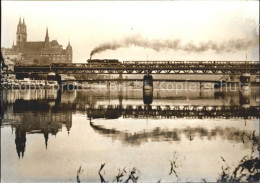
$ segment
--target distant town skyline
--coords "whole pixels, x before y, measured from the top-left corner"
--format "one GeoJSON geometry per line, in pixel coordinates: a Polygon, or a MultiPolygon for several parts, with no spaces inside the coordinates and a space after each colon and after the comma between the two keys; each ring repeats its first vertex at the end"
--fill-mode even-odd
{"type": "Polygon", "coordinates": [[[30,34],[27,34],[27,26],[24,19],[19,18],[19,22],[17,23],[16,38],[16,42],[13,41],[13,44],[11,48],[1,48],[4,59],[9,59],[16,64],[41,64],[62,63],[72,63],[72,59],[73,51],[72,47],[69,41],[66,49],[63,49],[63,46],[58,43],[58,40],[54,40],[50,39],[48,32],[48,28],[46,28],[46,32],[44,40],[30,41],[27,40],[27,37],[30,37],[30,34]]]}
{"type": "Polygon", "coordinates": [[[11,1],[2,1],[2,47],[12,47],[13,41],[16,42],[16,35],[17,23],[20,17],[25,19],[27,27],[28,41],[33,41],[42,40],[47,26],[49,29],[49,38],[58,40],[61,45],[67,45],[69,40],[73,46],[73,62],[84,62],[90,58],[90,54],[93,49],[103,44],[118,42],[123,41],[128,37],[132,38],[137,36],[138,40],[148,40],[150,44],[152,39],[156,41],[167,40],[181,40],[182,43],[191,43],[196,45],[210,41],[217,42],[228,42],[229,40],[246,39],[254,41],[258,44],[251,46],[247,49],[227,52],[217,52],[213,50],[198,52],[189,52],[181,50],[167,49],[154,50],[148,47],[136,46],[141,44],[129,45],[125,47],[121,47],[104,51],[94,55],[93,58],[115,58],[121,60],[227,60],[245,60],[247,55],[248,60],[259,60],[259,28],[259,2],[255,1],[235,1],[229,2],[221,1],[207,2],[209,1],[189,2],[185,1],[163,2],[95,2],[91,1],[83,2],[69,2],[65,1],[61,2],[39,1],[38,2],[26,1],[17,2],[11,1]]]}

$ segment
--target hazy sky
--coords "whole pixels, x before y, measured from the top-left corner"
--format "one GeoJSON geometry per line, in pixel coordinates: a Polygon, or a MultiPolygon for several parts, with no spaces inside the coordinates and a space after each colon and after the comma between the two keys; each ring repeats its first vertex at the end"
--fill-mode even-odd
{"type": "MultiPolygon", "coordinates": [[[[232,40],[256,40],[259,35],[259,1],[215,1],[211,2],[207,1],[198,1],[194,2],[190,1],[166,1],[162,2],[156,1],[131,2],[115,1],[106,2],[82,1],[73,2],[65,1],[56,2],[46,1],[40,1],[36,2],[28,1],[21,2],[13,1],[2,1],[2,47],[11,47],[14,39],[15,42],[17,24],[20,17],[24,17],[27,27],[27,41],[43,41],[45,36],[46,27],[48,27],[50,40],[56,39],[65,48],[70,40],[73,50],[73,62],[83,62],[88,59],[91,51],[97,46],[104,43],[116,41],[118,43],[126,37],[137,37],[136,39],[155,41],[180,40],[182,44],[190,43],[197,44],[210,41],[223,43],[232,40]]],[[[149,60],[217,60],[245,60],[245,55],[248,54],[248,60],[259,60],[259,42],[254,46],[245,50],[226,52],[218,52],[211,50],[200,52],[192,52],[170,49],[163,49],[159,51],[138,46],[132,46],[115,50],[105,51],[99,54],[94,55],[93,58],[116,58],[122,60],[147,60],[147,54],[149,60]]]]}

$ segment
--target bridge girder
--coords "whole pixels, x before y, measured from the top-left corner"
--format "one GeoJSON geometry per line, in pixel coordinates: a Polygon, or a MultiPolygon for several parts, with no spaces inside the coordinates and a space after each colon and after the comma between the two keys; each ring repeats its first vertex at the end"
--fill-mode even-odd
{"type": "Polygon", "coordinates": [[[193,62],[193,63],[189,62],[184,64],[153,64],[147,65],[149,64],[130,64],[108,65],[102,65],[80,64],[69,64],[65,66],[14,66],[14,73],[44,73],[53,72],[61,74],[94,74],[92,73],[99,74],[143,74],[147,73],[154,74],[225,74],[229,75],[232,74],[236,74],[240,75],[246,72],[252,75],[260,75],[260,62],[249,62],[252,64],[238,63],[218,62],[214,64],[210,62],[197,62],[199,63],[193,62]]]}

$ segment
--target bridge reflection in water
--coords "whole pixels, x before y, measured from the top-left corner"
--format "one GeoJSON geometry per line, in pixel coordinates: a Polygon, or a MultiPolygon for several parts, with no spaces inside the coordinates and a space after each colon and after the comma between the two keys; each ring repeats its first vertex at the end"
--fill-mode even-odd
{"type": "MultiPolygon", "coordinates": [[[[74,91],[32,90],[3,90],[2,107],[2,115],[1,128],[11,128],[15,135],[14,142],[16,146],[16,151],[19,158],[26,157],[26,143],[33,143],[27,136],[42,135],[41,141],[45,144],[45,149],[48,150],[48,142],[51,136],[55,136],[60,133],[62,134],[66,132],[68,138],[80,138],[86,135],[79,132],[71,132],[74,126],[80,125],[74,120],[79,118],[87,123],[89,129],[85,129],[93,139],[97,135],[104,138],[113,140],[106,148],[109,150],[110,145],[117,141],[123,144],[122,148],[126,146],[135,148],[151,142],[157,142],[182,143],[187,141],[197,143],[201,140],[205,139],[212,142],[219,138],[221,142],[227,141],[231,144],[240,144],[242,149],[250,149],[254,140],[253,147],[259,146],[259,132],[256,127],[252,126],[256,120],[260,118],[260,100],[258,90],[250,92],[250,94],[237,91],[217,92],[202,93],[194,92],[179,92],[178,94],[167,91],[159,91],[127,90],[98,92],[94,91],[74,91]]],[[[65,139],[63,139],[67,143],[71,143],[65,139]]]]}
{"type": "Polygon", "coordinates": [[[67,91],[52,91],[50,94],[44,93],[44,97],[38,93],[38,99],[32,93],[22,93],[18,90],[10,91],[6,90],[4,103],[8,103],[7,108],[4,108],[4,113],[3,120],[1,124],[2,126],[10,124],[13,130],[15,128],[17,151],[18,155],[24,152],[26,138],[26,134],[31,134],[42,133],[45,139],[46,149],[49,134],[55,135],[61,130],[63,125],[69,133],[72,123],[72,114],[77,112],[86,113],[91,122],[90,125],[97,132],[104,134],[120,134],[127,138],[144,137],[148,138],[153,136],[157,138],[166,136],[173,140],[179,140],[179,134],[184,133],[189,137],[198,132],[200,136],[208,136],[210,139],[212,135],[223,134],[230,133],[230,137],[237,138],[231,134],[236,134],[241,138],[249,134],[239,131],[233,132],[228,129],[217,128],[215,131],[209,132],[203,128],[188,128],[183,130],[165,131],[157,128],[145,135],[143,133],[137,134],[132,137],[118,131],[106,129],[93,123],[93,120],[100,118],[105,119],[132,118],[145,119],[149,118],[156,119],[183,118],[187,119],[196,118],[200,119],[207,118],[213,118],[228,119],[232,118],[253,119],[260,119],[260,113],[259,98],[257,98],[257,93],[254,95],[245,95],[240,92],[236,92],[230,95],[230,93],[216,92],[211,96],[204,97],[191,95],[189,101],[183,98],[182,94],[174,96],[156,96],[154,101],[155,105],[152,104],[153,100],[153,91],[142,91],[144,96],[132,94],[128,95],[121,91],[117,92],[118,103],[113,105],[102,105],[102,103],[115,103],[115,95],[108,93],[100,93],[95,95],[91,92],[86,93],[78,91],[71,92],[67,91]],[[187,102],[179,105],[161,105],[160,101],[172,102],[169,100],[187,102]],[[206,105],[198,105],[197,100],[203,101],[215,101],[213,105],[209,103],[206,105]],[[19,99],[27,96],[25,94],[35,97],[33,100],[19,99]],[[132,98],[134,105],[124,104],[124,98],[127,104],[132,98]],[[143,97],[143,104],[138,103],[136,99],[143,97]],[[227,98],[231,102],[225,104],[227,98]],[[193,102],[195,105],[188,105],[193,102]],[[189,130],[190,135],[186,134],[189,130]],[[22,95],[24,97],[17,97],[22,95]],[[18,91],[19,95],[16,94],[18,91]]]}

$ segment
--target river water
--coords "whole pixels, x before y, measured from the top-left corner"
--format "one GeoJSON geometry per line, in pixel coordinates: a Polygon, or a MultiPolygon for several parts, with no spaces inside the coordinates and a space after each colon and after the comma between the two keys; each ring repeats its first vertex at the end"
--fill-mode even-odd
{"type": "Polygon", "coordinates": [[[251,92],[229,91],[177,91],[156,90],[145,92],[140,89],[127,88],[113,91],[105,89],[98,90],[72,91],[40,90],[2,90],[1,141],[1,176],[2,182],[77,182],[100,182],[104,181],[115,182],[125,181],[152,182],[181,182],[224,181],[239,180],[244,181],[257,180],[257,161],[259,157],[259,119],[260,99],[258,90],[252,88],[251,92]],[[252,166],[243,166],[250,161],[252,166]],[[105,164],[100,172],[101,164],[105,164]]]}

